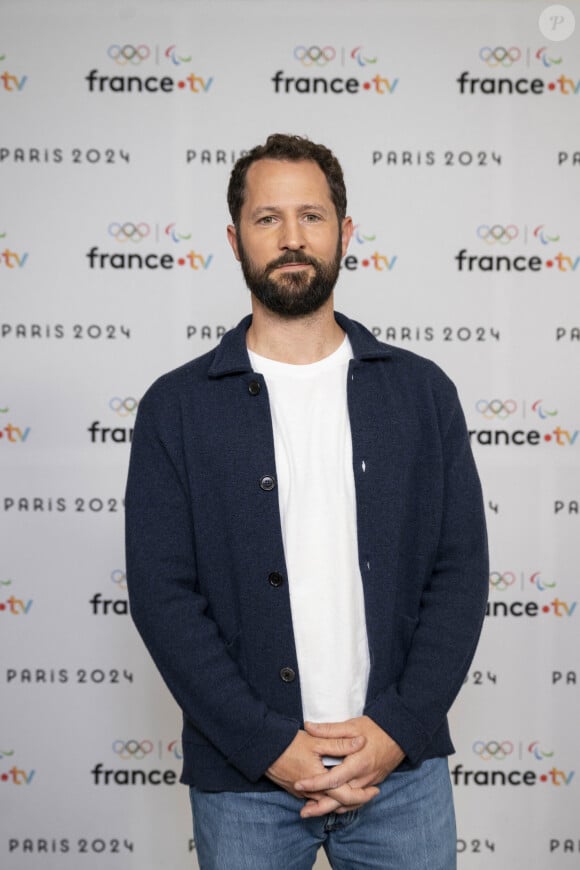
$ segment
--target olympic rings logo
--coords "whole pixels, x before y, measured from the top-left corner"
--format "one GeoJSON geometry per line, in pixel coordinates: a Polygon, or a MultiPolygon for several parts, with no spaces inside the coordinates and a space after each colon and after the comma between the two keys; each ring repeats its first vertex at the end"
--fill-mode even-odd
{"type": "Polygon", "coordinates": [[[481,225],[477,228],[477,237],[491,245],[497,243],[504,244],[508,244],[519,236],[519,231],[517,227],[513,225],[508,225],[504,226],[496,224],[491,226],[481,225]]]}
{"type": "Polygon", "coordinates": [[[498,591],[503,592],[516,582],[516,576],[513,572],[509,571],[502,574],[498,572],[491,572],[489,576],[489,582],[491,587],[498,591]]]}
{"type": "Polygon", "coordinates": [[[136,412],[139,402],[135,399],[131,397],[127,397],[122,399],[118,397],[114,397],[110,399],[109,404],[110,409],[122,417],[130,416],[136,412]]]}
{"type": "Polygon", "coordinates": [[[489,401],[482,399],[476,403],[476,410],[487,419],[497,418],[502,420],[507,418],[517,410],[517,401],[510,399],[503,401],[499,399],[493,399],[489,401]]]}
{"type": "Polygon", "coordinates": [[[146,740],[140,742],[134,739],[130,739],[126,741],[115,740],[112,745],[113,752],[118,755],[121,759],[127,759],[142,760],[147,755],[152,752],[154,747],[152,741],[146,740]]]}
{"type": "Polygon", "coordinates": [[[131,222],[126,222],[122,224],[114,222],[108,225],[108,233],[117,241],[122,243],[127,241],[140,242],[150,234],[150,226],[145,223],[135,224],[131,222]]]}
{"type": "Polygon", "coordinates": [[[477,755],[484,761],[494,760],[500,762],[513,752],[514,748],[513,744],[509,741],[505,741],[501,743],[494,740],[486,742],[476,741],[473,745],[473,752],[477,755]]]}
{"type": "Polygon", "coordinates": [[[305,66],[310,66],[314,65],[323,66],[335,59],[336,53],[335,48],[328,46],[322,48],[318,46],[311,46],[307,48],[304,46],[297,46],[294,50],[294,57],[305,66]]]}
{"type": "Polygon", "coordinates": [[[142,62],[148,59],[151,53],[150,48],[146,45],[142,45],[135,46],[128,44],[122,46],[114,44],[109,47],[107,51],[108,56],[118,64],[123,66],[129,63],[134,65],[138,65],[142,62]]]}
{"type": "Polygon", "coordinates": [[[126,572],[117,569],[111,572],[111,581],[117,585],[122,589],[125,590],[127,589],[126,576],[126,572]]]}
{"type": "Polygon", "coordinates": [[[520,60],[522,55],[520,49],[516,47],[511,47],[507,49],[503,47],[497,47],[493,48],[487,47],[481,47],[479,54],[480,59],[490,67],[494,68],[498,66],[509,67],[520,60]]]}

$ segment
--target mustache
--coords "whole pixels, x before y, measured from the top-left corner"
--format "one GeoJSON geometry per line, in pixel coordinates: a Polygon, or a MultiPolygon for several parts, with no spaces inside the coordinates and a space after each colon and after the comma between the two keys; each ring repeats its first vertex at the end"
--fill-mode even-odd
{"type": "Polygon", "coordinates": [[[282,266],[290,264],[299,264],[317,266],[317,261],[300,251],[286,251],[281,257],[269,264],[266,270],[266,274],[282,266]]]}

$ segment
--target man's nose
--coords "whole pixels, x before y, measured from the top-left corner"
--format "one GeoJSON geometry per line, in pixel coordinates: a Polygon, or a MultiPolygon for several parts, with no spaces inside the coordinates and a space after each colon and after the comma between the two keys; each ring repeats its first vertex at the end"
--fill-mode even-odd
{"type": "Polygon", "coordinates": [[[281,227],[279,241],[279,245],[281,249],[297,250],[305,246],[305,239],[302,225],[298,219],[289,219],[284,221],[281,227]]]}

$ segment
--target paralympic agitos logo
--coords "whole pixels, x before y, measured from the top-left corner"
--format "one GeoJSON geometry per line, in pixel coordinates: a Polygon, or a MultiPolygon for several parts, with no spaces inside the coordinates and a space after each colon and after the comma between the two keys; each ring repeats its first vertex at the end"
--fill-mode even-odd
{"type": "Polygon", "coordinates": [[[503,426],[506,422],[518,419],[521,425],[517,428],[470,428],[469,437],[472,444],[484,446],[532,446],[549,445],[559,447],[573,447],[580,444],[580,429],[565,427],[559,421],[559,411],[549,402],[539,399],[531,401],[500,398],[481,398],[475,404],[475,410],[480,419],[503,426]],[[531,420],[535,422],[534,428],[527,428],[526,424],[531,420]]]}
{"type": "Polygon", "coordinates": [[[178,91],[192,95],[207,95],[214,83],[214,78],[205,71],[201,72],[197,67],[191,54],[174,44],[167,46],[140,44],[110,44],[106,50],[106,56],[109,66],[114,64],[117,69],[113,74],[101,74],[98,68],[91,69],[85,77],[89,93],[171,93],[178,91]],[[180,69],[176,77],[167,74],[157,75],[150,74],[152,67],[156,69],[163,66],[172,71],[176,67],[180,69]]]}
{"type": "Polygon", "coordinates": [[[123,222],[113,221],[107,226],[107,234],[111,243],[115,246],[115,250],[104,251],[95,245],[85,254],[90,270],[152,270],[169,271],[178,267],[198,273],[208,271],[213,259],[213,254],[201,251],[192,246],[192,233],[172,222],[165,224],[127,221],[123,222]],[[162,244],[167,245],[168,249],[162,254],[146,249],[151,246],[162,244]]]}
{"type": "Polygon", "coordinates": [[[379,61],[378,56],[361,45],[348,48],[339,46],[299,44],[291,50],[290,57],[294,68],[298,67],[298,74],[287,75],[283,69],[277,71],[271,78],[274,94],[345,94],[354,95],[362,93],[387,96],[394,93],[399,83],[399,77],[385,76],[376,65],[379,61]],[[353,73],[361,73],[360,78],[353,73]],[[337,76],[337,72],[345,74],[337,76]]]}
{"type": "Polygon", "coordinates": [[[553,47],[541,46],[536,48],[513,46],[484,46],[479,49],[478,56],[479,65],[487,68],[482,74],[473,75],[467,70],[462,72],[456,79],[459,95],[493,95],[497,96],[514,95],[528,95],[539,96],[549,93],[567,96],[574,96],[580,94],[580,78],[572,77],[562,72],[563,58],[553,47]],[[547,73],[547,78],[540,77],[539,73],[547,73]]]}
{"type": "Polygon", "coordinates": [[[542,224],[533,226],[509,224],[487,224],[483,223],[476,228],[475,235],[480,250],[476,253],[469,252],[467,248],[463,248],[454,256],[457,271],[464,273],[485,272],[539,272],[546,269],[555,273],[573,273],[578,269],[580,262],[580,255],[567,249],[562,245],[561,236],[555,229],[542,224]],[[530,255],[519,252],[514,255],[513,248],[525,248],[530,245],[535,249],[530,255]]]}

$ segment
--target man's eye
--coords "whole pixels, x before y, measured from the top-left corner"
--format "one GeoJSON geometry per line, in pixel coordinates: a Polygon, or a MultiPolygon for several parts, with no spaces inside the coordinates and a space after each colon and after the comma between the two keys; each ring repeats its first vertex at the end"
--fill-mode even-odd
{"type": "Polygon", "coordinates": [[[317,222],[321,219],[319,215],[313,214],[309,214],[305,215],[305,220],[308,222],[317,222]]]}
{"type": "Polygon", "coordinates": [[[270,215],[271,216],[265,216],[259,219],[258,223],[261,224],[269,224],[273,223],[275,219],[274,216],[270,215]]]}

